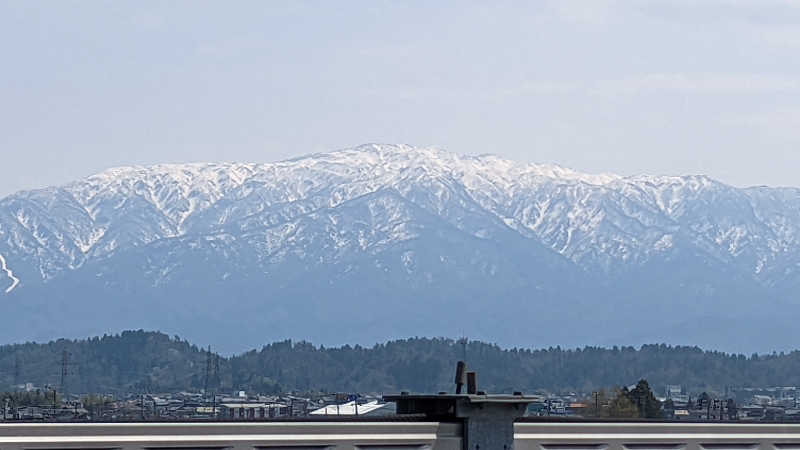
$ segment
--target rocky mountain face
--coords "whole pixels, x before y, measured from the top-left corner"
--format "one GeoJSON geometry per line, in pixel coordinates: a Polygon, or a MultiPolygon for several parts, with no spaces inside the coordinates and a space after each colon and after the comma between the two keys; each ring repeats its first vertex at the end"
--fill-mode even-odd
{"type": "Polygon", "coordinates": [[[80,336],[132,328],[156,328],[231,352],[281,338],[305,338],[321,343],[367,343],[411,335],[471,337],[524,346],[665,342],[709,346],[732,351],[764,351],[797,346],[791,340],[800,303],[795,293],[800,280],[800,189],[788,188],[736,188],[702,176],[643,176],[589,175],[552,165],[522,164],[491,156],[462,156],[440,150],[394,145],[365,146],[268,164],[187,164],[116,168],[63,186],[16,193],[0,201],[0,309],[6,319],[0,330],[2,342],[80,336]]]}

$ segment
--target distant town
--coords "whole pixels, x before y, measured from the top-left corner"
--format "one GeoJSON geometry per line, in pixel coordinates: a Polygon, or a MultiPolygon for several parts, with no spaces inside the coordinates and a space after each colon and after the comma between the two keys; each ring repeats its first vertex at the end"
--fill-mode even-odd
{"type": "Polygon", "coordinates": [[[690,421],[800,421],[800,359],[797,352],[745,356],[663,344],[632,347],[565,349],[503,349],[496,345],[467,339],[411,338],[367,346],[321,347],[305,342],[279,341],[238,355],[224,356],[163,333],[138,330],[87,339],[4,345],[0,347],[0,421],[118,421],[265,420],[328,416],[387,416],[395,413],[394,403],[384,401],[383,395],[403,392],[435,394],[453,391],[453,370],[461,359],[479,376],[473,393],[508,394],[516,392],[529,396],[528,417],[635,419],[690,421]]]}
{"type": "MultiPolygon", "coordinates": [[[[116,394],[62,395],[56,388],[25,383],[16,387],[17,391],[2,393],[2,420],[8,422],[22,421],[65,422],[186,421],[232,420],[236,421],[285,419],[304,417],[366,417],[389,416],[396,414],[394,403],[384,402],[381,393],[345,393],[313,394],[287,393],[271,395],[243,391],[229,392],[172,392],[140,394],[132,393],[121,395],[116,394]]],[[[800,387],[731,388],[722,396],[718,397],[704,393],[694,395],[687,392],[678,385],[668,385],[661,388],[655,398],[661,413],[654,417],[647,417],[641,406],[620,415],[610,411],[616,399],[607,397],[599,392],[585,393],[570,392],[558,393],[538,392],[532,395],[537,399],[528,407],[528,416],[538,417],[585,418],[599,417],[632,419],[643,418],[683,421],[707,421],[730,422],[735,421],[800,422],[800,387]]],[[[634,390],[634,385],[623,390],[634,390]]]]}

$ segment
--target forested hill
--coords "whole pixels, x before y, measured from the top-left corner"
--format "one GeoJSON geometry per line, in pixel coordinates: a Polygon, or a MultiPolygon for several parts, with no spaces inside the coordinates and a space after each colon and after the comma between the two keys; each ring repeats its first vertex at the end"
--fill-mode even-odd
{"type": "MultiPolygon", "coordinates": [[[[127,331],[117,335],[78,340],[60,340],[42,344],[30,343],[0,346],[0,390],[11,389],[11,385],[29,382],[39,386],[60,386],[63,351],[68,353],[67,387],[72,392],[154,392],[172,390],[198,390],[205,386],[208,361],[211,367],[209,387],[220,390],[242,389],[265,392],[288,391],[344,391],[381,392],[405,390],[434,392],[451,389],[454,364],[463,354],[462,344],[449,339],[417,338],[393,341],[371,347],[350,346],[328,348],[288,341],[269,344],[260,349],[228,358],[212,355],[186,341],[157,332],[127,331]]],[[[697,392],[705,390],[720,391],[726,386],[800,385],[800,352],[746,357],[686,347],[647,345],[642,347],[563,349],[502,349],[495,345],[472,341],[465,348],[470,369],[478,370],[480,388],[492,392],[549,390],[553,391],[576,390],[587,392],[597,388],[631,384],[645,377],[655,389],[661,390],[665,384],[679,384],[697,392]]]]}

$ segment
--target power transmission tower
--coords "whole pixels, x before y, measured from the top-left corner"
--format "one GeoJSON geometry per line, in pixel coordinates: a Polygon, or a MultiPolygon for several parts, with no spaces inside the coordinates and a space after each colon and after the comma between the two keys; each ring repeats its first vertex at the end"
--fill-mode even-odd
{"type": "Polygon", "coordinates": [[[218,354],[214,356],[214,362],[213,377],[212,382],[213,388],[211,393],[212,401],[212,417],[216,419],[216,394],[221,385],[219,372],[220,370],[220,358],[218,354]]]}
{"type": "Polygon", "coordinates": [[[211,379],[212,365],[212,360],[211,347],[209,344],[206,354],[206,362],[204,382],[204,395],[208,396],[211,379]]]}
{"type": "Polygon", "coordinates": [[[221,384],[220,375],[219,376],[220,366],[220,359],[219,355],[215,355],[214,361],[213,382],[213,383],[215,390],[219,388],[221,384]]]}
{"type": "Polygon", "coordinates": [[[67,389],[67,382],[69,359],[69,352],[63,349],[62,353],[61,366],[61,377],[60,388],[62,395],[66,395],[67,389]]]}
{"type": "Polygon", "coordinates": [[[459,340],[460,345],[461,343],[462,349],[462,361],[466,362],[467,358],[467,351],[468,339],[465,334],[464,337],[463,335],[459,340]]]}
{"type": "Polygon", "coordinates": [[[69,361],[72,355],[66,350],[62,350],[62,354],[60,364],[61,368],[60,375],[60,384],[59,388],[65,400],[68,393],[68,386],[70,371],[70,366],[75,366],[76,364],[69,361]]]}

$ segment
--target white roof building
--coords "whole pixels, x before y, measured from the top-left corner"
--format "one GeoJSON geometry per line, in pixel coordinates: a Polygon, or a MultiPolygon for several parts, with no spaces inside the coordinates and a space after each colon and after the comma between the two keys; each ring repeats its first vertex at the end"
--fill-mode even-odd
{"type": "Polygon", "coordinates": [[[353,401],[341,404],[333,404],[314,410],[309,414],[316,415],[365,415],[372,412],[387,406],[389,404],[379,404],[378,400],[356,405],[356,401],[353,401]]]}

